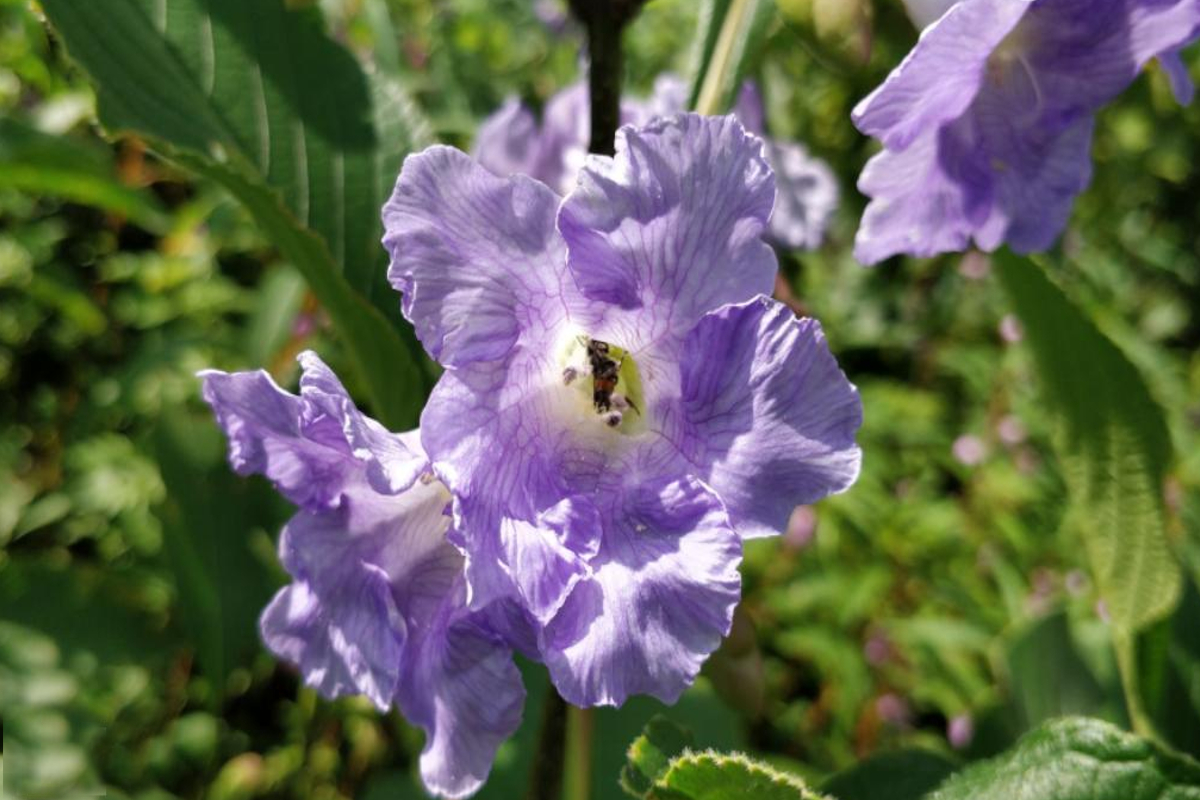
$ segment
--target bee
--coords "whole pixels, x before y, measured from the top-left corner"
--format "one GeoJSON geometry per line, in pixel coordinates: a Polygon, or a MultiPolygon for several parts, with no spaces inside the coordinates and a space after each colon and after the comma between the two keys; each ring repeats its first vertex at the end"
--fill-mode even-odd
{"type": "Polygon", "coordinates": [[[587,345],[587,355],[593,379],[593,403],[597,413],[606,413],[612,410],[614,393],[617,387],[622,360],[612,358],[609,343],[589,338],[587,345]]]}

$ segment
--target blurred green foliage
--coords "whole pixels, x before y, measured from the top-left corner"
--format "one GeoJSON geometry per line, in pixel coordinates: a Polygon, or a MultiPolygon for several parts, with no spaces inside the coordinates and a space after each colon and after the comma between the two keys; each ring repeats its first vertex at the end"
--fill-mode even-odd
{"type": "MultiPolygon", "coordinates": [[[[299,277],[220,187],[178,172],[132,138],[106,143],[96,131],[91,90],[26,0],[0,0],[0,618],[0,710],[5,790],[27,800],[106,794],[140,800],[286,798],[321,800],[420,797],[412,772],[422,736],[394,715],[382,717],[364,701],[323,702],[256,644],[257,611],[281,579],[271,544],[289,511],[261,482],[233,477],[197,394],[196,370],[263,367],[287,385],[298,350],[315,346],[339,369],[347,361],[323,313],[299,277]],[[49,153],[57,172],[17,171],[49,153]]],[[[1077,539],[1060,532],[1068,494],[1050,445],[1054,428],[1008,301],[982,255],[899,261],[864,271],[849,256],[862,201],[852,183],[874,146],[849,125],[848,112],[906,52],[916,37],[897,0],[876,0],[831,32],[803,2],[782,2],[751,70],[763,84],[773,136],[802,140],[835,168],[845,199],[829,244],[817,254],[783,254],[783,299],[821,320],[835,353],[864,396],[864,475],[852,491],[797,514],[783,539],[751,543],[745,562],[745,602],[737,631],[671,716],[693,728],[696,747],[743,748],[812,784],[870,754],[915,748],[934,764],[993,755],[1031,727],[1059,713],[1085,713],[1125,724],[1109,630],[1077,539]]],[[[1175,108],[1163,75],[1153,69],[1099,119],[1094,186],[1081,198],[1065,241],[1051,257],[1059,284],[1134,361],[1165,410],[1176,461],[1167,465],[1167,534],[1200,579],[1200,179],[1196,168],[1200,107],[1175,108]]],[[[537,106],[578,76],[580,36],[559,3],[530,0],[320,0],[332,36],[410,88],[438,139],[467,147],[479,120],[513,93],[537,106]]],[[[645,93],[661,71],[689,72],[696,8],[686,0],[652,0],[627,35],[628,90],[645,93]]],[[[1171,665],[1169,681],[1145,689],[1150,712],[1196,699],[1200,626],[1193,587],[1177,615],[1147,634],[1146,662],[1171,665]]],[[[596,797],[615,796],[626,745],[662,706],[638,700],[597,714],[596,797]]],[[[502,748],[486,797],[517,797],[528,771],[545,684],[544,670],[525,665],[531,700],[521,734],[502,748]]],[[[1176,746],[1196,748],[1197,731],[1165,729],[1176,746]]]]}

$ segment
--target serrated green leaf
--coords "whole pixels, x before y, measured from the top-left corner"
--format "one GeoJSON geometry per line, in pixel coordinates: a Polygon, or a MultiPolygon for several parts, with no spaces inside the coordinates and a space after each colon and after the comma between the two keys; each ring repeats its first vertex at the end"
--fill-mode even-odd
{"type": "Polygon", "coordinates": [[[1015,748],[992,760],[978,763],[955,775],[929,796],[929,800],[1135,800],[1200,800],[1200,764],[1186,757],[1166,753],[1147,741],[1101,721],[1079,718],[1069,718],[1051,722],[1022,738],[1015,748]]]}
{"type": "Polygon", "coordinates": [[[661,716],[655,716],[646,726],[643,733],[631,744],[627,752],[627,762],[621,771],[620,784],[624,790],[635,797],[642,798],[652,789],[656,779],[668,769],[671,760],[692,746],[693,738],[690,732],[661,716]]]}
{"type": "Polygon", "coordinates": [[[945,756],[929,750],[911,749],[875,755],[832,777],[821,786],[822,792],[841,800],[918,800],[937,786],[955,770],[957,764],[945,756]]]}
{"type": "Polygon", "coordinates": [[[392,87],[368,79],[352,56],[325,35],[316,9],[289,10],[281,0],[109,0],[47,0],[42,5],[74,57],[96,82],[100,120],[110,131],[142,134],[162,154],[221,183],[243,202],[267,234],[310,283],[350,349],[378,416],[396,429],[414,425],[428,385],[412,334],[391,324],[378,309],[392,312],[398,302],[386,285],[379,210],[391,188],[400,160],[420,136],[392,87]]]}
{"type": "Polygon", "coordinates": [[[117,180],[111,154],[84,141],[76,141],[66,137],[48,135],[12,119],[0,119],[0,185],[38,194],[49,194],[125,216],[148,231],[159,233],[166,231],[168,221],[159,203],[147,192],[125,186],[117,180]]]}
{"type": "Polygon", "coordinates": [[[1029,261],[1007,254],[999,256],[999,276],[1023,325],[1026,339],[1035,356],[1043,393],[1058,422],[1056,446],[1072,498],[1071,522],[1083,537],[1091,567],[1114,624],[1121,635],[1131,634],[1168,614],[1178,600],[1182,572],[1168,542],[1162,498],[1163,474],[1172,457],[1166,419],[1136,368],[1046,276],[1029,261]]]}
{"type": "Polygon", "coordinates": [[[811,791],[798,779],[740,754],[722,754],[711,751],[697,753],[687,752],[671,760],[669,767],[656,781],[646,797],[652,800],[740,800],[745,797],[760,800],[822,800],[821,796],[811,791]]]}

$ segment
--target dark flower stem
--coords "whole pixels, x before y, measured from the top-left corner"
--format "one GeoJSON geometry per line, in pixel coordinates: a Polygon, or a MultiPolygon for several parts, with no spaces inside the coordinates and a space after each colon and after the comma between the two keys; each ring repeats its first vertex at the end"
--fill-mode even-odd
{"type": "Polygon", "coordinates": [[[612,156],[615,146],[615,133],[620,124],[620,100],[623,65],[621,41],[624,28],[636,15],[644,0],[571,0],[570,4],[573,12],[587,31],[589,62],[589,82],[591,125],[589,152],[612,156]]]}
{"type": "Polygon", "coordinates": [[[527,796],[528,800],[561,800],[562,796],[567,720],[567,705],[551,684],[547,692],[542,714],[537,747],[534,757],[527,796]]]}
{"type": "MultiPolygon", "coordinates": [[[[571,10],[587,31],[589,59],[590,133],[589,152],[612,156],[615,152],[615,134],[620,124],[620,101],[623,72],[622,35],[625,27],[636,15],[645,0],[570,0],[571,10]]],[[[586,800],[590,789],[593,718],[591,709],[569,708],[551,684],[547,693],[530,780],[528,800],[561,800],[563,796],[564,772],[568,773],[570,800],[586,800]]]]}

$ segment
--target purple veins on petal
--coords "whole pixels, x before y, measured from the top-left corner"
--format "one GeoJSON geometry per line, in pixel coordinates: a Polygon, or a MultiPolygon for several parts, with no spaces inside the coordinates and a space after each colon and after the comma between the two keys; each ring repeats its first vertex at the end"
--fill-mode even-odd
{"type": "Polygon", "coordinates": [[[264,373],[203,372],[204,394],[229,438],[231,463],[241,474],[263,473],[300,508],[280,535],[280,561],[293,579],[270,603],[259,620],[263,641],[276,655],[296,665],[306,682],[328,698],[361,693],[382,710],[394,706],[427,733],[420,769],[429,791],[448,797],[465,797],[483,785],[498,747],[518,726],[525,693],[503,632],[490,623],[504,618],[468,610],[463,556],[448,540],[450,494],[439,481],[429,479],[429,465],[416,432],[395,435],[358,411],[333,373],[313,353],[304,353],[299,397],[283,391],[264,373]]]}
{"type": "Polygon", "coordinates": [[[861,416],[856,394],[830,356],[814,323],[754,309],[777,276],[774,252],[761,240],[774,200],[773,176],[761,143],[734,119],[682,115],[621,130],[614,158],[589,156],[574,190],[549,214],[550,189],[522,177],[501,178],[444,147],[409,157],[384,216],[394,282],[428,351],[447,365],[422,415],[421,440],[434,471],[454,496],[452,542],[464,554],[468,607],[525,653],[536,652],[565,698],[580,705],[619,704],[635,693],[674,701],[727,632],[740,589],[741,538],[781,532],[787,520],[773,504],[791,508],[847,487],[857,474],[858,452],[852,441],[861,416]],[[744,375],[738,358],[753,361],[755,382],[739,394],[731,384],[699,389],[703,371],[744,375]],[[752,510],[757,483],[770,472],[772,496],[761,511],[752,510]],[[744,446],[716,419],[723,415],[754,441],[744,446]]]}
{"type": "MultiPolygon", "coordinates": [[[[523,174],[533,177],[563,196],[572,190],[586,162],[589,133],[587,85],[579,82],[556,94],[547,104],[540,127],[531,112],[514,99],[508,100],[480,126],[473,153],[478,162],[498,176],[523,174]]],[[[778,193],[766,236],[777,245],[797,249],[814,249],[819,246],[840,198],[836,180],[828,166],[795,142],[765,139],[764,107],[756,84],[747,80],[739,95],[733,112],[749,132],[764,138],[765,153],[777,175],[778,193]]],[[[650,97],[622,101],[622,124],[642,127],[654,120],[676,116],[687,111],[688,87],[682,79],[669,73],[658,76],[650,97]]]]}
{"type": "Polygon", "coordinates": [[[869,265],[899,253],[923,256],[964,249],[973,241],[988,252],[1006,243],[1021,253],[1048,249],[1065,229],[1075,197],[1087,187],[1091,173],[1090,148],[1094,116],[1125,89],[1150,59],[1160,58],[1178,99],[1191,99],[1191,83],[1179,68],[1178,51],[1200,37],[1200,3],[1195,0],[961,0],[925,29],[917,45],[885,82],[855,108],[852,119],[862,132],[882,140],[884,151],[871,160],[860,179],[858,188],[871,198],[856,240],[856,258],[869,265]]]}

